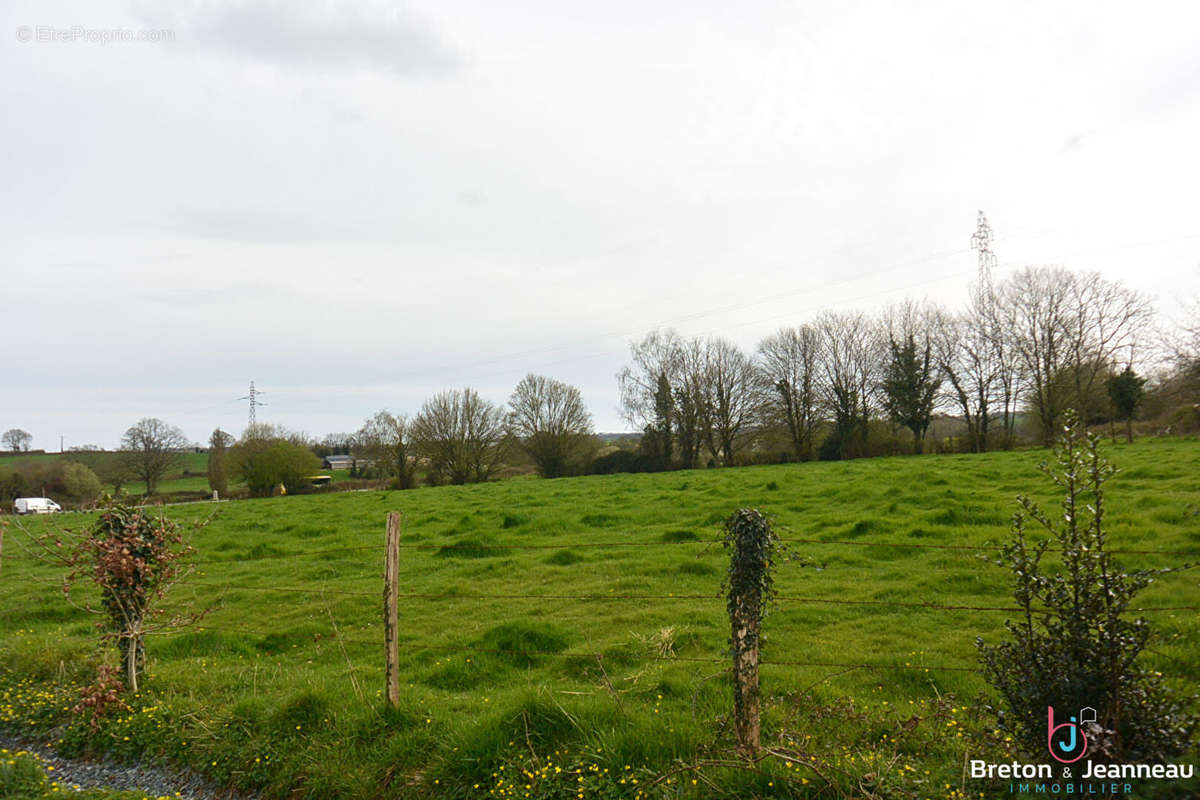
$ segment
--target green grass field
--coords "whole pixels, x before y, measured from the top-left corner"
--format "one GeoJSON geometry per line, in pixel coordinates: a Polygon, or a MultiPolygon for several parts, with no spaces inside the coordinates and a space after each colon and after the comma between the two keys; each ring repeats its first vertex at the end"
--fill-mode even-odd
{"type": "Polygon", "coordinates": [[[43,452],[29,453],[14,453],[10,451],[4,451],[0,453],[0,464],[11,464],[19,461],[50,462],[61,458],[63,454],[57,453],[47,453],[43,452]]]}
{"type": "MultiPolygon", "coordinates": [[[[198,492],[205,493],[210,491],[207,478],[208,458],[207,453],[184,453],[181,458],[181,465],[170,471],[158,485],[157,492],[164,494],[170,494],[186,492],[198,492]]],[[[145,484],[140,481],[133,481],[123,489],[134,497],[145,494],[145,484]]]]}
{"type": "MultiPolygon", "coordinates": [[[[169,471],[159,483],[156,490],[158,495],[177,495],[186,493],[205,494],[211,492],[207,477],[208,453],[187,453],[181,454],[180,463],[169,471]]],[[[19,454],[0,453],[0,466],[7,465],[11,466],[26,461],[45,463],[72,457],[86,461],[89,454],[53,453],[19,454]]],[[[125,493],[135,497],[145,495],[145,482],[133,481],[121,487],[125,493]]],[[[334,484],[352,480],[348,470],[317,470],[322,474],[330,474],[334,484]]],[[[229,486],[233,490],[244,489],[244,482],[231,478],[229,486]]],[[[110,492],[113,488],[111,484],[104,488],[110,492]]]]}
{"type": "MultiPolygon", "coordinates": [[[[185,492],[207,492],[209,488],[207,478],[208,454],[188,452],[181,455],[180,464],[168,472],[158,486],[158,493],[171,494],[185,492]]],[[[50,463],[62,458],[74,458],[86,463],[92,454],[88,453],[69,453],[52,453],[22,454],[0,453],[0,466],[6,465],[13,466],[23,461],[30,461],[40,463],[50,463]]],[[[124,491],[136,497],[145,493],[145,482],[135,481],[123,486],[124,491]]],[[[106,489],[111,490],[113,486],[109,485],[106,489]]]]}
{"type": "MultiPolygon", "coordinates": [[[[290,497],[223,504],[212,522],[192,535],[198,571],[170,597],[165,607],[214,606],[201,629],[150,638],[148,689],[134,711],[91,736],[80,723],[62,728],[74,687],[98,657],[93,617],[63,602],[57,569],[22,558],[22,534],[9,529],[0,586],[0,656],[5,667],[0,726],[27,732],[53,732],[68,753],[94,746],[124,756],[163,756],[271,797],[338,798],[401,797],[863,797],[1007,796],[1006,787],[962,779],[963,757],[1004,756],[1006,744],[992,739],[978,700],[985,686],[973,669],[976,636],[998,642],[1006,612],[921,609],[910,604],[1010,606],[1006,573],[980,556],[1004,537],[1020,492],[1055,506],[1051,485],[1036,469],[1047,452],[1027,451],[976,456],[933,456],[540,481],[520,480],[462,487],[290,497]],[[729,767],[731,686],[723,672],[728,625],[719,591],[728,557],[716,541],[724,518],[739,505],[771,513],[784,540],[813,564],[780,563],[777,603],[764,625],[764,740],[797,761],[770,756],[755,771],[729,767]],[[401,709],[385,709],[381,605],[384,521],[390,509],[404,513],[401,573],[401,709]]],[[[1157,439],[1104,449],[1122,471],[1107,487],[1111,547],[1172,553],[1122,556],[1125,566],[1169,566],[1200,559],[1200,440],[1157,439]]],[[[1195,611],[1147,612],[1157,634],[1147,660],[1192,695],[1200,675],[1200,625],[1195,611]]],[[[1200,605],[1195,572],[1166,574],[1140,597],[1144,607],[1200,605]]],[[[170,508],[176,520],[200,521],[212,505],[170,508]]],[[[30,527],[88,522],[79,516],[29,522],[30,527]]]]}

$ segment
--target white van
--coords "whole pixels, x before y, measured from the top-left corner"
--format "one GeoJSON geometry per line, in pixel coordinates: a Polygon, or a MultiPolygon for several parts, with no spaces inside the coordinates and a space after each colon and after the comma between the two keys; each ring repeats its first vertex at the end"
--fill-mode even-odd
{"type": "Polygon", "coordinates": [[[42,497],[32,497],[28,498],[18,498],[14,500],[14,512],[19,515],[32,514],[48,514],[61,512],[62,508],[59,504],[48,498],[42,497]]]}

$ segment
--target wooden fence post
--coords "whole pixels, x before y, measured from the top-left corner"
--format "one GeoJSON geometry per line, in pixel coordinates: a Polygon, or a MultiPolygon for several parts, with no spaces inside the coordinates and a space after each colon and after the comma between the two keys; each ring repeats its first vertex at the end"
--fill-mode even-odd
{"type": "Polygon", "coordinates": [[[737,693],[733,703],[737,715],[734,719],[738,735],[738,744],[748,756],[754,756],[760,743],[760,725],[758,721],[758,705],[760,701],[760,689],[758,685],[758,620],[743,619],[734,622],[733,659],[733,676],[737,681],[732,690],[737,693]]]}
{"type": "Polygon", "coordinates": [[[755,598],[746,604],[746,613],[736,614],[732,620],[734,674],[735,682],[735,727],[740,749],[748,756],[755,756],[760,746],[759,620],[756,612],[758,603],[752,601],[760,598],[755,598]]]}
{"type": "Polygon", "coordinates": [[[386,695],[388,707],[399,708],[398,624],[398,593],[399,547],[402,515],[398,512],[389,512],[387,517],[384,604],[386,652],[386,695]]]}
{"type": "Polygon", "coordinates": [[[760,704],[759,655],[761,639],[760,627],[765,611],[764,603],[770,596],[772,588],[771,569],[775,539],[768,519],[758,510],[743,508],[735,512],[726,522],[725,546],[732,550],[728,578],[727,609],[730,617],[734,686],[734,720],[739,750],[747,757],[755,756],[760,747],[760,704]]]}

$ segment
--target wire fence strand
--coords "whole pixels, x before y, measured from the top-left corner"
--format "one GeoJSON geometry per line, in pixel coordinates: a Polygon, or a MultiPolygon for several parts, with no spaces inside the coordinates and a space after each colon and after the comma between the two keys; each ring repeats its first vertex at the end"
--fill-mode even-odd
{"type": "MultiPolygon", "coordinates": [[[[407,599],[442,600],[510,600],[515,599],[593,602],[622,601],[693,601],[700,600],[715,601],[724,599],[721,594],[560,594],[538,593],[499,593],[485,594],[402,592],[396,596],[407,599]]],[[[816,604],[888,607],[910,609],[1023,613],[1024,609],[1016,606],[993,606],[878,600],[857,600],[786,595],[776,595],[776,600],[805,604],[816,604]]],[[[295,593],[317,596],[324,595],[380,598],[383,591],[374,592],[279,586],[248,586],[189,581],[188,585],[214,588],[229,592],[244,591],[295,593]]],[[[1200,606],[1166,606],[1130,609],[1135,612],[1200,611],[1200,606]]],[[[1036,609],[1034,613],[1045,613],[1036,609]]]]}
{"type": "MultiPolygon", "coordinates": [[[[676,547],[710,547],[720,542],[703,540],[657,541],[582,542],[549,544],[416,543],[400,543],[400,549],[445,551],[464,550],[480,551],[600,549],[607,548],[676,547]]],[[[929,550],[981,554],[999,549],[1003,545],[994,542],[972,545],[801,538],[787,537],[781,540],[787,544],[929,550]]],[[[221,565],[264,560],[273,560],[359,552],[384,552],[384,545],[343,546],[311,550],[231,555],[227,558],[210,558],[189,562],[197,566],[221,565]]],[[[1200,552],[1187,552],[1152,549],[1117,548],[1106,551],[1115,555],[1160,555],[1180,559],[1200,559],[1200,552]]],[[[4,561],[44,561],[36,553],[5,554],[4,561]]],[[[1046,548],[1048,553],[1063,552],[1058,548],[1046,548]]]]}

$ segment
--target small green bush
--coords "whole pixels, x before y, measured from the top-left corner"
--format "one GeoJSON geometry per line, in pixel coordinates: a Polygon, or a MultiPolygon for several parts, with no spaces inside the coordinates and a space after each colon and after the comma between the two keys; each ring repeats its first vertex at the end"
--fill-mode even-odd
{"type": "Polygon", "coordinates": [[[75,462],[66,462],[62,468],[62,482],[64,490],[71,498],[80,503],[87,504],[94,503],[99,496],[103,488],[100,480],[96,474],[85,465],[75,462]]]}
{"type": "Polygon", "coordinates": [[[1084,727],[1089,754],[1115,761],[1164,761],[1189,749],[1199,721],[1187,704],[1173,696],[1161,675],[1138,661],[1152,635],[1147,620],[1128,616],[1132,599],[1166,569],[1125,571],[1106,550],[1107,536],[1103,483],[1117,471],[1099,454],[1099,437],[1089,434],[1071,417],[1056,449],[1056,469],[1043,465],[1042,470],[1063,493],[1062,514],[1050,516],[1024,495],[1019,498],[1023,510],[1013,517],[1013,539],[1003,547],[999,563],[1011,572],[1014,598],[1022,610],[1019,620],[1005,622],[1011,640],[995,645],[976,641],[984,675],[1002,698],[993,706],[1000,728],[1010,733],[1032,755],[1046,752],[1048,707],[1053,707],[1065,718],[1080,708],[1097,709],[1096,723],[1084,727]],[[1050,536],[1034,543],[1026,535],[1026,524],[1030,519],[1050,536]],[[1042,562],[1051,545],[1060,553],[1061,566],[1054,570],[1042,562]]]}

